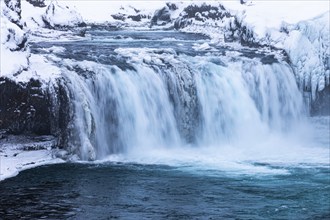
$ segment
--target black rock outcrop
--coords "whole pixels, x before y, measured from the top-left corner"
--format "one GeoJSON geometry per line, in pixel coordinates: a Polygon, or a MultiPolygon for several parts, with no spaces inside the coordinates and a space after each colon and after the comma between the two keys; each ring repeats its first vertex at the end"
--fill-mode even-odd
{"type": "Polygon", "coordinates": [[[26,83],[17,82],[5,77],[0,77],[0,130],[5,130],[7,134],[24,135],[52,135],[58,138],[60,146],[64,146],[67,141],[69,129],[68,128],[72,115],[69,113],[72,112],[69,100],[70,98],[68,90],[63,79],[58,79],[55,85],[46,86],[39,80],[32,78],[26,83]]]}

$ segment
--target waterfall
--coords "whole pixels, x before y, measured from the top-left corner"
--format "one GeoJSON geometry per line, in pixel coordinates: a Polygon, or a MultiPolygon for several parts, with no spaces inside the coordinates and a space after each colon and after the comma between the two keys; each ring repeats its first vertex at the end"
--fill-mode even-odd
{"type": "Polygon", "coordinates": [[[70,83],[75,110],[73,125],[75,136],[72,140],[71,147],[85,160],[101,159],[111,154],[124,153],[136,150],[141,152],[157,148],[175,148],[182,145],[200,148],[211,146],[220,147],[229,144],[237,144],[261,137],[273,132],[284,133],[288,132],[294,124],[303,118],[304,114],[302,96],[298,89],[291,69],[287,63],[281,61],[270,64],[264,64],[254,59],[243,58],[234,60],[219,56],[190,56],[179,54],[171,50],[153,49],[145,49],[119,49],[115,52],[125,60],[124,65],[114,62],[112,66],[89,61],[76,61],[67,59],[64,64],[68,69],[65,74],[70,83]]]}

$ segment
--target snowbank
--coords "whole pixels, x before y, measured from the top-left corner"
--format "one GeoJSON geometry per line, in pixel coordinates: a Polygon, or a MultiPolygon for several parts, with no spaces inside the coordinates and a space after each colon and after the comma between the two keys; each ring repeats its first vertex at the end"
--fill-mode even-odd
{"type": "Polygon", "coordinates": [[[60,151],[52,150],[53,145],[55,144],[51,137],[35,138],[29,137],[8,136],[6,137],[1,137],[0,144],[0,181],[17,175],[20,171],[43,165],[47,164],[62,163],[65,161],[54,156],[60,151]]]}

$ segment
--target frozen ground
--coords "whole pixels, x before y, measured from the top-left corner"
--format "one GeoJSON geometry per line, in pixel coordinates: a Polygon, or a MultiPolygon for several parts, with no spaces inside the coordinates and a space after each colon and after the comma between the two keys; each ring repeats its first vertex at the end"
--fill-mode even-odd
{"type": "Polygon", "coordinates": [[[61,163],[65,161],[59,158],[55,155],[62,152],[58,150],[54,150],[53,148],[56,144],[56,140],[51,136],[40,136],[36,137],[18,136],[3,136],[0,133],[0,181],[10,177],[16,176],[20,171],[47,164],[61,163]]]}

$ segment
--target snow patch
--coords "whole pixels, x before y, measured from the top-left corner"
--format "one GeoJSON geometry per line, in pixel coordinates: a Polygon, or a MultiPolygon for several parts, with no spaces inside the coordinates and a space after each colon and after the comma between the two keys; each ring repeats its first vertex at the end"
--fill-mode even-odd
{"type": "Polygon", "coordinates": [[[39,166],[48,164],[63,163],[64,160],[54,157],[54,154],[56,154],[57,150],[51,148],[56,144],[52,136],[37,137],[10,136],[9,136],[5,136],[0,138],[0,181],[17,175],[21,171],[39,166]]]}

